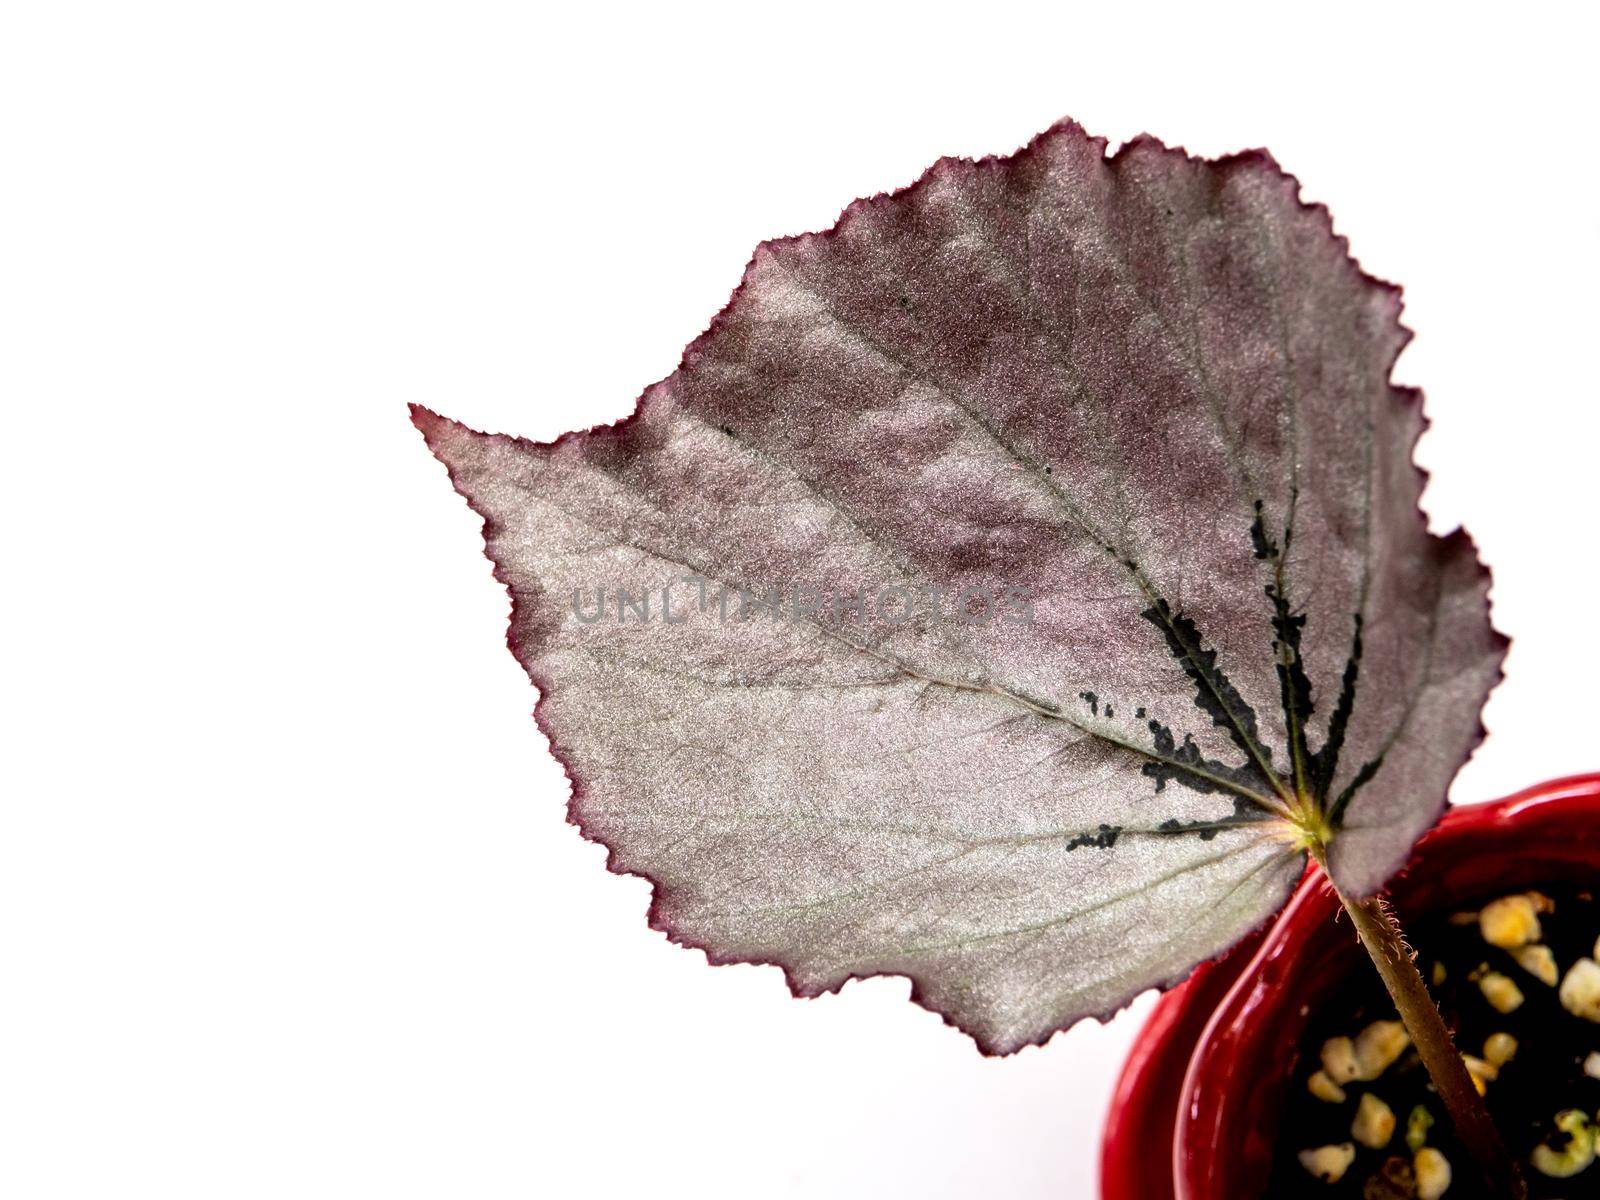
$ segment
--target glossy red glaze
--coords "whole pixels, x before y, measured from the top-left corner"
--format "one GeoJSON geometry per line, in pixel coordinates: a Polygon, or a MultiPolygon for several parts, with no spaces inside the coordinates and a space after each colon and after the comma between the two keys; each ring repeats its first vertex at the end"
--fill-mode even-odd
{"type": "MultiPolygon", "coordinates": [[[[1360,962],[1361,950],[1324,881],[1309,876],[1250,955],[1236,950],[1162,999],[1136,1044],[1118,1086],[1103,1145],[1101,1191],[1104,1200],[1235,1200],[1260,1195],[1270,1170],[1279,1103],[1308,1013],[1318,997],[1360,962]]],[[[1389,889],[1403,916],[1417,917],[1494,890],[1600,877],[1600,774],[1555,780],[1494,803],[1453,808],[1419,844],[1410,863],[1389,889]]]]}
{"type": "Polygon", "coordinates": [[[1266,929],[1253,933],[1219,960],[1200,965],[1187,980],[1161,997],[1130,1050],[1111,1102],[1103,1134],[1101,1166],[1101,1194],[1108,1200],[1173,1200],[1170,1157],[1160,1151],[1168,1144],[1177,1118],[1180,1085],[1195,1045],[1211,1016],[1255,954],[1266,929]],[[1165,1130],[1164,1140],[1153,1147],[1149,1138],[1149,1130],[1165,1130]]]}

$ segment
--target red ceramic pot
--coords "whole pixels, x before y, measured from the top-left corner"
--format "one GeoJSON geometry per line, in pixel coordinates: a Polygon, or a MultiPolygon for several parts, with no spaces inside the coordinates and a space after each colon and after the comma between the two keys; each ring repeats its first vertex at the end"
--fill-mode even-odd
{"type": "MultiPolygon", "coordinates": [[[[1100,1186],[1103,1200],[1242,1200],[1262,1194],[1269,1174],[1281,1100],[1299,1039],[1314,1005],[1363,959],[1347,921],[1336,921],[1337,901],[1320,877],[1308,875],[1276,922],[1162,998],[1135,1044],[1115,1094],[1104,1137],[1100,1186]]],[[[1555,780],[1494,803],[1455,808],[1419,843],[1410,863],[1391,885],[1391,895],[1403,918],[1412,920],[1490,893],[1560,881],[1593,881],[1600,877],[1600,774],[1555,780]]]]}

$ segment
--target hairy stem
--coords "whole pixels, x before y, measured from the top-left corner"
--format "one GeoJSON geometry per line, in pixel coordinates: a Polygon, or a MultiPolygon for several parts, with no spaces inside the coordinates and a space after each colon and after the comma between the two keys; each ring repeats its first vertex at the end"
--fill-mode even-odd
{"type": "Polygon", "coordinates": [[[1379,896],[1356,901],[1333,885],[1385,985],[1464,1146],[1474,1155],[1495,1196],[1523,1200],[1527,1188],[1466,1068],[1452,1036],[1422,978],[1391,911],[1379,896]]]}

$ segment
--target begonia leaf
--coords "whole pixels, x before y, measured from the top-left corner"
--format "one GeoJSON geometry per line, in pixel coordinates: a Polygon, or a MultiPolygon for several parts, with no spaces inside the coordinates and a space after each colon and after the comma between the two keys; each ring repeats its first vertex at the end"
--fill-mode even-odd
{"type": "Polygon", "coordinates": [[[1273,914],[1302,872],[1309,830],[1322,830],[1331,874],[1355,895],[1378,890],[1441,810],[1448,784],[1482,735],[1479,714],[1505,652],[1488,619],[1487,576],[1466,536],[1428,533],[1412,449],[1424,425],[1419,396],[1389,379],[1405,340],[1398,291],[1363,274],[1328,219],[1263,152],[1204,162],[1143,137],[1117,151],[1063,122],[1010,158],[941,161],[907,190],[854,203],[830,231],[762,244],[729,305],[625,421],[541,444],[477,432],[418,407],[414,420],[485,527],[488,552],[513,601],[510,645],[541,693],[537,718],[572,780],[571,820],[610,849],[612,867],[653,881],[652,923],[714,960],[780,964],[797,994],[816,995],[859,975],[908,975],[916,997],[995,1052],[1009,1052],[1183,975],[1273,914]]]}

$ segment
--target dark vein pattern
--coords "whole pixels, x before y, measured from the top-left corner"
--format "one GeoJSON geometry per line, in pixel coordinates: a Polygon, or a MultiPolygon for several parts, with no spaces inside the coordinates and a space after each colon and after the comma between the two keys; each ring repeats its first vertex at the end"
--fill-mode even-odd
{"type": "Polygon", "coordinates": [[[511,646],[542,693],[537,717],[573,781],[572,820],[611,850],[611,866],[654,881],[653,924],[715,960],[778,963],[797,994],[814,995],[869,973],[909,975],[915,996],[995,1052],[1008,1052],[1176,979],[1272,914],[1304,861],[1285,816],[1310,804],[1343,818],[1329,861],[1349,891],[1377,889],[1439,810],[1449,781],[1481,734],[1477,715],[1504,653],[1487,620],[1487,580],[1466,538],[1427,535],[1411,448],[1422,426],[1419,401],[1388,382],[1404,339],[1397,292],[1362,275],[1321,211],[1262,153],[1203,163],[1144,138],[1117,153],[1065,123],[1009,159],[941,162],[909,190],[852,205],[832,231],[762,245],[728,307],[627,421],[542,445],[476,432],[419,409],[415,420],[484,524],[490,558],[513,599],[511,646]]]}

